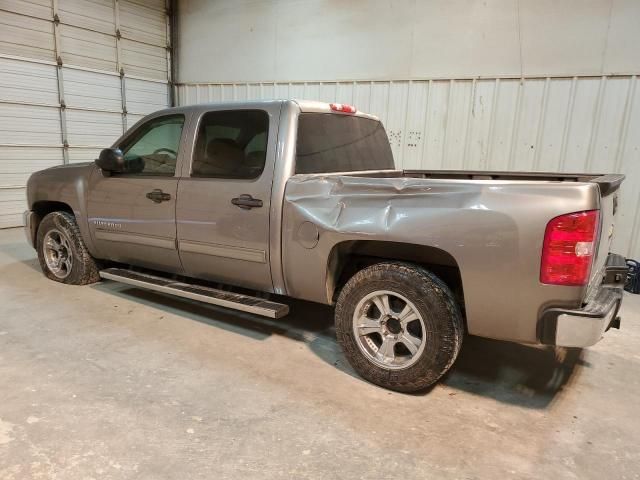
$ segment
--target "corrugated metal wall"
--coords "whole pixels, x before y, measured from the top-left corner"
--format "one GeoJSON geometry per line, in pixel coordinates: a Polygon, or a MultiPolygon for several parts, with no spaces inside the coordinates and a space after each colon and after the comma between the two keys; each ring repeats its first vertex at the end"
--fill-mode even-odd
{"type": "Polygon", "coordinates": [[[109,145],[130,126],[145,115],[168,105],[170,89],[169,26],[165,0],[0,0],[0,228],[21,225],[25,201],[24,186],[29,174],[40,169],[59,164],[94,160],[99,150],[109,145]]]}
{"type": "Polygon", "coordinates": [[[213,84],[185,84],[177,86],[177,100],[180,105],[233,100],[279,98],[300,98],[351,103],[361,110],[378,115],[385,124],[398,167],[403,168],[625,173],[628,177],[622,189],[621,208],[615,240],[615,250],[635,258],[640,258],[640,106],[639,78],[635,76],[452,79],[438,80],[213,84]]]}

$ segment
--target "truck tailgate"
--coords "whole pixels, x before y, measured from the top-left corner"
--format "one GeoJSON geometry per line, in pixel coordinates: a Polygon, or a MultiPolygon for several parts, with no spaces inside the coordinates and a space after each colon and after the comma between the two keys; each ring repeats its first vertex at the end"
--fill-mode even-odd
{"type": "MultiPolygon", "coordinates": [[[[607,257],[610,251],[614,233],[618,207],[618,191],[617,186],[614,188],[605,185],[599,189],[601,193],[600,206],[600,235],[593,266],[587,296],[596,289],[601,283],[607,257]]],[[[625,178],[622,176],[615,176],[620,177],[625,178]]]]}

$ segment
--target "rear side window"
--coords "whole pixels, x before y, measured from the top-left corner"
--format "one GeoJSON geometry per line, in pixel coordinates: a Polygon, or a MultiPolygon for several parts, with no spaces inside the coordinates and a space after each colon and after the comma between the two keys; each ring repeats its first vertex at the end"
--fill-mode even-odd
{"type": "Polygon", "coordinates": [[[263,172],[266,158],[269,121],[268,114],[261,110],[211,111],[203,115],[199,126],[193,158],[191,176],[196,177],[251,179],[256,178],[263,172]]]}
{"type": "Polygon", "coordinates": [[[393,156],[385,130],[379,121],[362,117],[336,114],[314,113],[303,113],[299,115],[296,154],[296,173],[304,174],[309,173],[323,173],[394,169],[393,156]]]}

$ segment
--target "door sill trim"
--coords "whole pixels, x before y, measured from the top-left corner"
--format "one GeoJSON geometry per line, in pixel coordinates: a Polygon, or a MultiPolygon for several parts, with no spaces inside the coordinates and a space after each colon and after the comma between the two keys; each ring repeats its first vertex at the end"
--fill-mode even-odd
{"type": "Polygon", "coordinates": [[[241,260],[259,263],[267,263],[266,254],[265,250],[259,250],[233,246],[184,240],[179,240],[179,249],[180,253],[192,253],[219,257],[237,260],[241,260]]]}
{"type": "Polygon", "coordinates": [[[95,238],[98,240],[109,241],[139,245],[174,250],[176,249],[175,240],[171,238],[150,235],[118,231],[109,231],[100,229],[96,229],[95,234],[95,238]]]}

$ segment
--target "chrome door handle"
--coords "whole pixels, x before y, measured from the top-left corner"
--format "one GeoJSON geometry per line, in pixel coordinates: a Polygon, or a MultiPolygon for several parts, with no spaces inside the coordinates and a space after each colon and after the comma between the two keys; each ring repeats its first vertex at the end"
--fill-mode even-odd
{"type": "Polygon", "coordinates": [[[152,191],[147,193],[145,197],[156,203],[160,203],[163,201],[168,201],[171,199],[171,195],[167,193],[165,193],[160,189],[155,189],[152,191]]]}
{"type": "Polygon", "coordinates": [[[259,208],[263,206],[262,200],[258,199],[254,199],[251,195],[247,194],[243,194],[238,197],[232,198],[231,203],[243,209],[259,208]]]}

